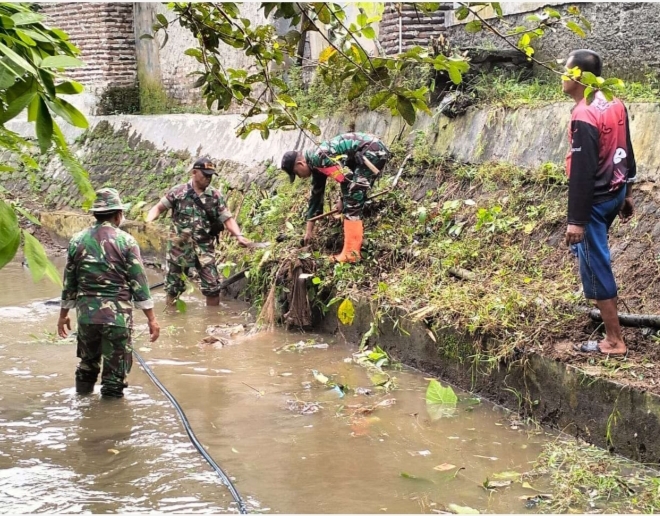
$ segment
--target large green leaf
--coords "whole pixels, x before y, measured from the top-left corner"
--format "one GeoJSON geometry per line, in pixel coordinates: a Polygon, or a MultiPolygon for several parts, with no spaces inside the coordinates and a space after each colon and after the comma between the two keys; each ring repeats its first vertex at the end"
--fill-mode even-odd
{"type": "Polygon", "coordinates": [[[84,129],[88,128],[88,122],[84,115],[76,108],[65,100],[59,98],[47,103],[51,109],[51,110],[68,122],[70,125],[84,129]]]}
{"type": "Polygon", "coordinates": [[[48,56],[40,62],[40,68],[61,68],[80,67],[84,65],[82,61],[74,57],[65,55],[48,56]]]}
{"type": "Polygon", "coordinates": [[[432,379],[427,387],[426,396],[426,402],[429,404],[457,405],[458,399],[451,386],[444,387],[436,380],[432,379]]]}
{"type": "Polygon", "coordinates": [[[2,43],[0,43],[0,54],[2,54],[8,58],[14,63],[22,69],[33,74],[36,74],[36,69],[26,60],[14,51],[2,43]]]}
{"type": "Polygon", "coordinates": [[[386,102],[394,94],[390,91],[386,90],[377,93],[371,98],[369,106],[371,110],[376,110],[386,102]]]}
{"type": "Polygon", "coordinates": [[[12,15],[11,18],[13,21],[14,25],[19,26],[42,22],[45,18],[43,15],[33,12],[20,12],[12,15]]]}
{"type": "Polygon", "coordinates": [[[39,281],[45,276],[55,283],[61,286],[62,284],[60,276],[56,268],[48,258],[42,245],[34,236],[24,230],[23,232],[24,244],[24,252],[27,263],[33,279],[35,282],[39,281]]]}
{"type": "Polygon", "coordinates": [[[56,85],[55,91],[59,94],[77,94],[82,92],[84,88],[83,85],[75,81],[67,81],[56,85]]]}
{"type": "Polygon", "coordinates": [[[52,142],[53,126],[53,121],[50,113],[43,98],[39,97],[38,102],[36,116],[36,131],[39,144],[42,153],[47,152],[50,147],[52,142]]]}
{"type": "Polygon", "coordinates": [[[348,100],[353,100],[361,95],[364,91],[368,85],[368,80],[362,73],[358,71],[353,75],[350,88],[347,95],[348,100]]]}
{"type": "Polygon", "coordinates": [[[408,125],[413,125],[415,121],[416,116],[414,107],[410,100],[403,96],[397,94],[397,104],[396,106],[399,113],[404,119],[408,125]]]}
{"type": "Polygon", "coordinates": [[[33,91],[29,91],[23,95],[10,103],[6,111],[2,112],[0,115],[0,123],[4,124],[25,110],[32,101],[36,94],[37,93],[33,91]]]}
{"type": "Polygon", "coordinates": [[[20,230],[16,214],[10,205],[0,199],[0,268],[4,267],[8,262],[12,260],[17,250],[20,243],[20,230]]]}

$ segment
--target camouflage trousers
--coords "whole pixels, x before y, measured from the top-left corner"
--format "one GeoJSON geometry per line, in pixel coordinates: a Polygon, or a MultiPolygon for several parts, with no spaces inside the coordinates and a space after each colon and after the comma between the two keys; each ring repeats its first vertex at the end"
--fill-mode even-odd
{"type": "MultiPolygon", "coordinates": [[[[347,176],[345,181],[341,183],[341,192],[343,207],[343,213],[346,219],[351,220],[360,220],[362,217],[362,213],[367,197],[369,191],[372,187],[376,178],[370,169],[365,165],[356,165],[347,176]]],[[[368,145],[363,155],[381,172],[390,158],[390,153],[381,141],[375,141],[368,145]]]]}
{"type": "Polygon", "coordinates": [[[130,371],[132,364],[132,328],[101,324],[78,324],[77,335],[77,356],[80,360],[75,376],[77,381],[95,383],[102,368],[101,395],[108,397],[123,397],[123,390],[127,385],[125,379],[130,371]]]}
{"type": "Polygon", "coordinates": [[[184,249],[180,249],[173,247],[169,250],[167,258],[168,264],[168,269],[165,281],[165,290],[168,295],[175,298],[184,292],[186,287],[184,278],[190,268],[195,268],[198,273],[200,281],[200,289],[203,295],[209,297],[215,297],[219,295],[220,291],[220,283],[215,258],[215,251],[213,245],[201,249],[197,254],[193,248],[184,249]]]}

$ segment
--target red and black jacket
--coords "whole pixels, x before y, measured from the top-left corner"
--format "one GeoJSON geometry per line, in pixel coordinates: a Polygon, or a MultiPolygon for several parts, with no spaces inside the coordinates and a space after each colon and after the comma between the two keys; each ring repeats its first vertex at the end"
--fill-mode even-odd
{"type": "Polygon", "coordinates": [[[585,225],[589,223],[593,205],[613,199],[626,184],[634,181],[636,174],[636,164],[630,136],[628,113],[622,102],[615,98],[609,103],[599,91],[589,106],[586,100],[582,100],[573,108],[569,130],[570,149],[566,161],[566,169],[569,179],[568,224],[585,225]]]}

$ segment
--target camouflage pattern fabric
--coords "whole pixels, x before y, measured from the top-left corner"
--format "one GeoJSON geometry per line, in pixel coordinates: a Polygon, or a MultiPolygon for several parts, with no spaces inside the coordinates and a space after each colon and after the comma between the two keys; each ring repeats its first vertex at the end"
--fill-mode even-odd
{"type": "Polygon", "coordinates": [[[127,385],[125,380],[132,367],[132,328],[101,324],[78,324],[77,331],[77,357],[81,359],[76,372],[76,379],[83,382],[95,383],[103,365],[101,395],[108,397],[123,397],[123,390],[127,385]]]}
{"type": "Polygon", "coordinates": [[[392,155],[384,144],[375,136],[360,132],[340,134],[331,140],[322,142],[316,149],[305,151],[305,160],[312,170],[312,193],[310,197],[307,215],[307,220],[322,213],[327,176],[316,170],[338,164],[351,170],[341,184],[343,207],[343,214],[350,220],[360,220],[368,191],[373,185],[375,178],[371,170],[356,161],[356,154],[360,153],[365,157],[377,168],[382,171],[392,155]]]}
{"type": "MultiPolygon", "coordinates": [[[[168,295],[176,297],[185,291],[185,285],[182,275],[192,268],[196,268],[200,276],[202,293],[206,296],[213,297],[219,294],[219,278],[215,262],[215,245],[210,235],[211,223],[205,210],[201,209],[194,200],[191,182],[173,187],[160,201],[167,208],[172,210],[173,237],[168,241],[167,253],[168,270],[165,289],[168,295]]],[[[199,197],[208,211],[221,222],[228,220],[232,215],[219,191],[209,186],[199,197]]]]}
{"type": "Polygon", "coordinates": [[[68,249],[61,303],[61,307],[69,309],[76,308],[78,324],[94,324],[115,326],[128,328],[132,326],[132,308],[148,309],[154,306],[137,242],[131,235],[115,227],[109,222],[103,222],[79,233],[71,239],[68,249]]]}

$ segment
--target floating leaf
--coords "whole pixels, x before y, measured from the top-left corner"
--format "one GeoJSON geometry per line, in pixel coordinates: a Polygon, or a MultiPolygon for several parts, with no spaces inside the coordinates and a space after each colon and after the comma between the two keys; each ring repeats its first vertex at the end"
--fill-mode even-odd
{"type": "Polygon", "coordinates": [[[423,482],[434,483],[433,481],[426,478],[416,476],[405,472],[401,472],[400,475],[403,479],[404,478],[411,480],[419,481],[423,482]]]}
{"type": "Polygon", "coordinates": [[[181,313],[185,313],[187,309],[187,305],[186,302],[180,299],[177,299],[176,302],[176,309],[181,313]]]}
{"type": "Polygon", "coordinates": [[[485,489],[494,489],[498,488],[507,487],[511,485],[513,481],[509,480],[498,480],[490,481],[487,477],[483,484],[482,484],[485,489]]]}
{"type": "Polygon", "coordinates": [[[443,404],[456,405],[458,399],[452,388],[450,386],[444,387],[436,380],[432,379],[427,387],[426,396],[426,402],[432,404],[443,404]]]}
{"type": "Polygon", "coordinates": [[[447,507],[452,513],[457,514],[479,514],[481,513],[477,510],[467,506],[462,506],[454,504],[449,504],[447,507]]]}
{"type": "Polygon", "coordinates": [[[318,371],[316,370],[312,370],[312,373],[315,379],[319,382],[323,384],[327,384],[329,380],[328,377],[327,377],[318,371]]]}
{"type": "Polygon", "coordinates": [[[456,468],[456,466],[452,464],[447,463],[443,463],[433,468],[434,470],[442,472],[451,470],[452,469],[456,468]]]}
{"type": "Polygon", "coordinates": [[[120,453],[119,450],[115,449],[108,449],[107,451],[110,453],[115,454],[115,455],[120,453]]]}
{"type": "Polygon", "coordinates": [[[493,478],[495,479],[502,480],[507,480],[518,481],[522,474],[515,471],[505,471],[503,472],[493,474],[493,478]]]}

